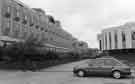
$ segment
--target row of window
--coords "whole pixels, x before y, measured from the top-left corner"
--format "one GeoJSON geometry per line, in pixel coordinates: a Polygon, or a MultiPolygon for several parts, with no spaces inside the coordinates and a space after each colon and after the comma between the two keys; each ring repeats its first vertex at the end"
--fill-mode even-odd
{"type": "MultiPolygon", "coordinates": [[[[29,26],[31,27],[35,26],[35,28],[41,31],[47,32],[62,38],[67,40],[71,40],[70,39],[63,36],[55,32],[48,29],[43,28],[45,27],[39,27],[41,26],[37,25],[38,22],[45,23],[37,20],[40,18],[36,18],[39,16],[34,17],[36,16],[28,15],[25,10],[27,9],[23,8],[25,6],[22,6],[19,4],[20,7],[17,8],[17,6],[15,7],[14,8],[12,4],[12,8],[9,4],[6,6],[4,6],[3,11],[4,12],[2,12],[4,17],[7,19],[11,19],[13,16],[13,20],[17,22],[21,22],[22,24],[27,25],[29,22],[29,26]],[[22,11],[21,9],[22,7],[22,11]],[[34,24],[35,23],[37,24],[34,24]]],[[[49,23],[50,22],[52,23],[55,24],[55,21],[52,16],[48,16],[49,23]]]]}
{"type": "MultiPolygon", "coordinates": [[[[112,49],[112,41],[111,32],[107,32],[109,33],[105,33],[105,35],[104,40],[106,41],[102,41],[106,43],[102,43],[105,44],[105,49],[107,49],[107,45],[109,44],[109,49],[112,49]],[[109,39],[109,42],[106,40],[109,39]]],[[[126,37],[125,32],[123,32],[121,33],[122,39],[122,44],[123,48],[126,48],[126,37]]],[[[114,34],[114,39],[115,45],[114,46],[116,50],[118,47],[118,37],[117,32],[116,30],[114,34]]],[[[133,40],[133,37],[132,38],[133,40]]],[[[100,44],[101,44],[101,43],[100,42],[100,44]]]]}
{"type": "MultiPolygon", "coordinates": [[[[34,28],[39,29],[42,31],[47,32],[49,32],[60,37],[64,39],[64,37],[55,32],[49,30],[42,27],[40,28],[39,25],[34,26],[36,27],[34,28]]],[[[4,14],[5,18],[11,19],[9,18],[11,17],[10,13],[6,13],[4,14]]],[[[19,17],[15,17],[14,20],[14,21],[19,22],[20,20],[20,18],[19,17]]],[[[27,20],[26,19],[22,21],[22,24],[26,25],[27,24],[27,20]]],[[[30,27],[33,27],[34,25],[34,23],[30,24],[30,27]]],[[[69,40],[68,38],[67,40],[69,40]]]]}

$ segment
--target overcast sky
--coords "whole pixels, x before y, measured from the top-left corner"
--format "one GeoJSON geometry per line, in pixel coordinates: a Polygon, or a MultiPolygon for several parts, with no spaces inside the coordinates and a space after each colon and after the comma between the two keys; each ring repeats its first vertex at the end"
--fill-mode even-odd
{"type": "Polygon", "coordinates": [[[22,0],[23,2],[31,7],[37,8],[41,8],[45,10],[47,14],[51,14],[56,19],[60,20],[64,29],[71,33],[74,36],[81,40],[88,42],[89,46],[93,48],[98,47],[97,34],[97,33],[101,32],[101,30],[109,26],[119,25],[129,21],[135,21],[135,0],[22,0]]]}

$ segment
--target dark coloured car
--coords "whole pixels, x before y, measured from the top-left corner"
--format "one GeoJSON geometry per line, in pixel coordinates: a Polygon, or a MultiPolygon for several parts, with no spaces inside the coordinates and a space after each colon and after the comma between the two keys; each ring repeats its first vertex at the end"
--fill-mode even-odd
{"type": "Polygon", "coordinates": [[[114,58],[98,58],[96,59],[91,59],[85,63],[79,65],[74,67],[73,69],[73,73],[78,76],[81,77],[88,75],[106,75],[110,76],[109,75],[117,79],[122,78],[120,77],[131,75],[131,68],[127,65],[118,60],[114,58]]]}

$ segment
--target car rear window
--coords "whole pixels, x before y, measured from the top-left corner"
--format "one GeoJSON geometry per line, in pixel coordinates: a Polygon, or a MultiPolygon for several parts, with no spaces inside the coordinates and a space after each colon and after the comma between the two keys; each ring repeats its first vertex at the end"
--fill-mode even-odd
{"type": "Polygon", "coordinates": [[[118,61],[111,59],[105,59],[104,62],[104,64],[110,66],[114,66],[121,65],[118,61]]]}

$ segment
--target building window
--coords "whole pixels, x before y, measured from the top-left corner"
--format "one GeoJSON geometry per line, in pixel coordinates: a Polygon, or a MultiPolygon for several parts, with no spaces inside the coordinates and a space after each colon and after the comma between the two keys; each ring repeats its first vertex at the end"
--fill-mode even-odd
{"type": "MultiPolygon", "coordinates": [[[[11,14],[10,13],[10,5],[9,7],[8,5],[7,10],[4,15],[6,18],[10,18],[11,14]]],[[[4,9],[4,11],[5,11],[5,10],[4,9]]]]}
{"type": "Polygon", "coordinates": [[[132,40],[135,40],[135,32],[132,32],[132,40]]]}
{"type": "Polygon", "coordinates": [[[10,18],[11,15],[9,13],[5,13],[5,17],[8,18],[10,18]]]}
{"type": "Polygon", "coordinates": [[[18,22],[19,20],[20,22],[20,18],[19,17],[15,17],[14,20],[18,22]]]}
{"type": "Polygon", "coordinates": [[[105,33],[105,49],[107,49],[107,33],[105,33]]]}
{"type": "Polygon", "coordinates": [[[40,28],[38,27],[40,26],[36,25],[36,29],[40,28]]]}
{"type": "Polygon", "coordinates": [[[101,51],[102,49],[102,42],[103,41],[99,40],[99,47],[101,51]]]}
{"type": "Polygon", "coordinates": [[[10,31],[10,27],[11,25],[10,21],[6,23],[7,25],[4,29],[4,33],[3,31],[4,35],[9,35],[10,31]]]}
{"type": "Polygon", "coordinates": [[[30,15],[30,26],[31,28],[34,24],[33,17],[34,16],[30,15]]]}
{"type": "Polygon", "coordinates": [[[19,20],[20,22],[19,13],[20,12],[16,12],[18,13],[16,17],[13,19],[18,22],[19,20]]]}
{"type": "Polygon", "coordinates": [[[35,24],[31,23],[30,26],[31,27],[35,24]]]}
{"type": "Polygon", "coordinates": [[[102,50],[104,50],[104,38],[102,41],[102,50]]]}
{"type": "Polygon", "coordinates": [[[46,32],[48,32],[47,28],[45,31],[46,32]]]}
{"type": "Polygon", "coordinates": [[[27,16],[25,16],[22,22],[22,23],[26,25],[27,23],[27,16]]]}
{"type": "Polygon", "coordinates": [[[126,33],[122,32],[122,40],[123,42],[127,39],[125,39],[125,34],[126,33]]]}
{"type": "Polygon", "coordinates": [[[122,42],[123,48],[126,48],[126,39],[125,32],[122,32],[122,42]]]}
{"type": "Polygon", "coordinates": [[[41,31],[45,30],[43,29],[45,28],[41,27],[41,31]]]}
{"type": "Polygon", "coordinates": [[[117,32],[116,30],[115,33],[115,37],[114,35],[115,39],[115,48],[117,48],[118,41],[117,32]]]}
{"type": "Polygon", "coordinates": [[[109,32],[109,37],[110,49],[112,49],[112,41],[111,36],[111,32],[109,32]]]}
{"type": "Polygon", "coordinates": [[[79,46],[82,47],[83,45],[83,43],[79,43],[79,46]]]}
{"type": "Polygon", "coordinates": [[[18,6],[14,8],[14,20],[16,21],[20,21],[20,17],[19,19],[20,14],[19,11],[18,6]]]}
{"type": "Polygon", "coordinates": [[[24,19],[22,23],[25,25],[27,24],[27,21],[25,20],[24,19]]]}

